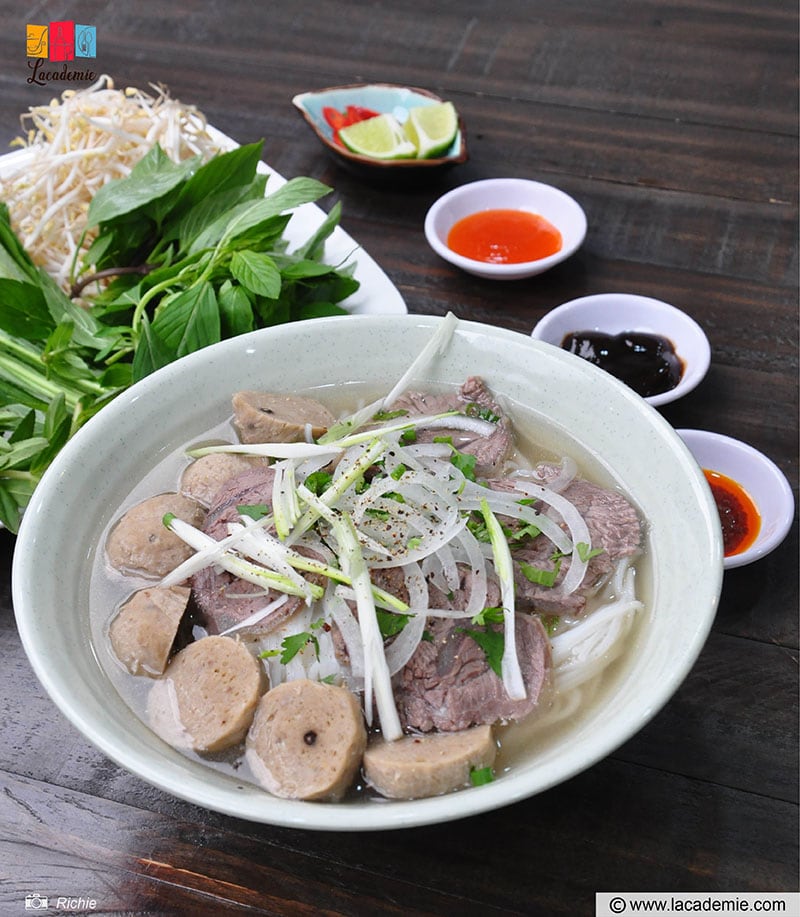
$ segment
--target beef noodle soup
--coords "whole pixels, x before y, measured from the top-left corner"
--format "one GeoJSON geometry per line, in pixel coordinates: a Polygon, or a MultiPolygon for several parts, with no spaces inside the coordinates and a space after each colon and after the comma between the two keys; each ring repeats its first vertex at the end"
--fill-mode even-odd
{"type": "Polygon", "coordinates": [[[90,598],[92,630],[99,658],[122,696],[159,736],[186,754],[282,797],[324,801],[352,798],[416,798],[437,795],[498,779],[565,729],[575,728],[614,686],[614,668],[631,648],[638,618],[646,613],[647,563],[644,522],[621,488],[571,437],[516,405],[509,411],[479,377],[470,377],[460,387],[403,392],[387,400],[353,387],[344,405],[325,393],[233,392],[232,414],[165,459],[133,489],[108,528],[94,563],[90,598]]]}

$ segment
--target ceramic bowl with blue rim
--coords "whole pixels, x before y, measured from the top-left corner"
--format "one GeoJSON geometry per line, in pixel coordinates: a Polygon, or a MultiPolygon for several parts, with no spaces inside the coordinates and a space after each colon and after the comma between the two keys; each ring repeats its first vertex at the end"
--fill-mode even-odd
{"type": "Polygon", "coordinates": [[[451,146],[443,156],[422,159],[381,160],[353,153],[336,140],[334,129],[325,117],[325,109],[331,108],[344,113],[349,105],[365,108],[378,114],[391,113],[403,125],[407,119],[409,108],[439,103],[446,100],[425,89],[382,83],[344,85],[298,94],[291,101],[326,149],[339,164],[361,177],[383,179],[415,179],[434,174],[443,169],[466,161],[468,155],[463,121],[459,115],[459,128],[451,146]]]}

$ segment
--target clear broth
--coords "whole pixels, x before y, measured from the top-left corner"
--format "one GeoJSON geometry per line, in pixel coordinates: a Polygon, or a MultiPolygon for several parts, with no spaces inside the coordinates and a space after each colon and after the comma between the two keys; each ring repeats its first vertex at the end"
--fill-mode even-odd
{"type": "MultiPolygon", "coordinates": [[[[113,653],[108,634],[109,626],[120,605],[137,590],[153,585],[154,579],[120,574],[107,563],[104,547],[109,531],[127,509],[153,495],[177,490],[181,474],[191,461],[184,453],[191,445],[216,441],[236,441],[236,435],[230,417],[219,424],[198,434],[157,463],[132,489],[102,535],[93,560],[89,593],[90,626],[96,655],[120,696],[140,720],[149,726],[146,709],[148,695],[154,681],[146,677],[130,675],[113,653]]],[[[585,727],[615,689],[632,655],[642,623],[641,618],[649,613],[651,589],[650,565],[646,549],[636,562],[637,595],[644,603],[645,609],[627,636],[628,647],[591,685],[591,697],[573,716],[550,725],[543,725],[536,713],[522,722],[494,727],[499,749],[494,771],[499,775],[544,755],[566,732],[585,727]]],[[[623,486],[595,456],[566,431],[546,420],[529,408],[515,404],[506,406],[513,421],[517,456],[528,465],[557,460],[568,454],[577,462],[579,476],[604,487],[625,492],[623,486]]],[[[353,384],[343,388],[329,387],[309,390],[305,393],[325,403],[335,415],[342,415],[377,398],[381,393],[365,385],[353,384]]],[[[238,780],[259,785],[246,762],[242,746],[216,755],[202,755],[185,748],[178,749],[183,755],[238,780]]],[[[351,791],[349,799],[384,799],[359,782],[351,791]]],[[[436,392],[449,388],[441,385],[425,387],[436,392]]]]}

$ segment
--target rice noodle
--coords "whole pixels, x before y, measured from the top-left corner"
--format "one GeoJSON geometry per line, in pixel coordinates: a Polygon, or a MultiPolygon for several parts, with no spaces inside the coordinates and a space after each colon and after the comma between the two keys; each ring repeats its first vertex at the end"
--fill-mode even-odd
{"type": "Polygon", "coordinates": [[[630,562],[627,558],[618,564],[610,586],[615,598],[551,639],[552,654],[557,686],[560,691],[569,691],[581,685],[597,675],[618,657],[636,615],[644,606],[635,596],[634,571],[630,566],[630,562]]]}
{"type": "Polygon", "coordinates": [[[18,170],[0,180],[0,197],[8,204],[12,225],[32,258],[68,292],[71,266],[77,253],[86,251],[96,234],[85,231],[88,206],[98,189],[111,180],[129,175],[133,167],[157,142],[173,162],[196,156],[206,161],[222,150],[219,142],[210,135],[204,116],[196,109],[171,98],[163,87],[152,86],[153,96],[133,88],[116,90],[110,77],[103,75],[92,86],[81,90],[68,90],[48,104],[32,107],[20,118],[25,135],[14,142],[29,152],[18,170]]]}

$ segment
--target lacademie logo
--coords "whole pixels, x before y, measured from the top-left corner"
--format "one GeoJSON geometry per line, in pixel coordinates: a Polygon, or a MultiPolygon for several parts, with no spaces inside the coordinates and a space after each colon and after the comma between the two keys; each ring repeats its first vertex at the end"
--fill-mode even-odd
{"type": "Polygon", "coordinates": [[[26,82],[44,86],[52,80],[65,81],[91,81],[97,79],[94,70],[73,70],[63,63],[61,69],[45,70],[45,61],[54,62],[64,62],[82,59],[96,58],[96,30],[94,26],[76,24],[73,20],[53,21],[47,25],[27,24],[26,45],[29,68],[32,72],[26,82]]]}

